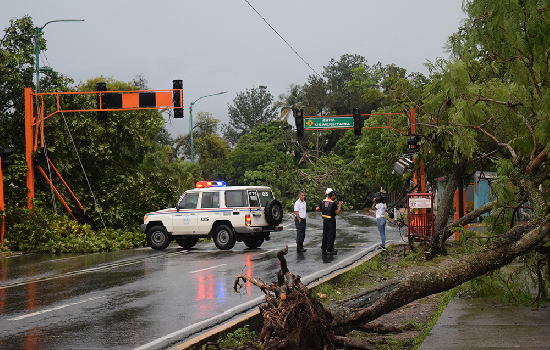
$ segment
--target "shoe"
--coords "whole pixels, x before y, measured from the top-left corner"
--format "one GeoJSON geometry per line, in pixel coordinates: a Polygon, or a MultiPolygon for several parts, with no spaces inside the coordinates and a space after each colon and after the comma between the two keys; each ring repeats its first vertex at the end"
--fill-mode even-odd
{"type": "Polygon", "coordinates": [[[297,252],[302,253],[307,251],[307,249],[303,248],[299,248],[298,247],[297,252]]]}
{"type": "Polygon", "coordinates": [[[379,247],[379,248],[384,251],[386,251],[386,247],[382,246],[379,247]]]}
{"type": "Polygon", "coordinates": [[[326,252],[328,253],[326,254],[333,255],[337,255],[337,251],[338,250],[334,249],[326,252]]]}
{"type": "Polygon", "coordinates": [[[322,254],[323,256],[327,255],[327,251],[326,250],[322,250],[322,254]]]}

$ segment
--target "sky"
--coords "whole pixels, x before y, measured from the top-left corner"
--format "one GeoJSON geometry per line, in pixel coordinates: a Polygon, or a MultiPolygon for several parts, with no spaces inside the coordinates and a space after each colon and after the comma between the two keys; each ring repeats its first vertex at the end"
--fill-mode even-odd
{"type": "Polygon", "coordinates": [[[189,133],[189,104],[203,96],[228,91],[224,94],[203,98],[194,104],[193,115],[201,111],[209,112],[223,123],[229,123],[227,110],[239,92],[265,85],[276,100],[279,95],[287,92],[290,84],[305,84],[310,75],[322,72],[331,59],[339,60],[343,54],[356,54],[364,56],[370,65],[380,62],[384,65],[392,63],[409,71],[429,74],[425,62],[448,57],[444,47],[448,37],[456,31],[465,16],[461,8],[463,0],[258,0],[98,0],[90,1],[68,0],[0,0],[0,25],[3,30],[9,26],[9,20],[27,15],[33,17],[34,25],[42,27],[46,22],[61,19],[84,19],[83,22],[50,22],[42,31],[48,49],[40,54],[41,67],[48,66],[74,80],[76,84],[101,75],[130,83],[140,73],[147,81],[150,89],[172,89],[172,80],[183,79],[185,118],[168,120],[166,127],[173,136],[189,133]]]}

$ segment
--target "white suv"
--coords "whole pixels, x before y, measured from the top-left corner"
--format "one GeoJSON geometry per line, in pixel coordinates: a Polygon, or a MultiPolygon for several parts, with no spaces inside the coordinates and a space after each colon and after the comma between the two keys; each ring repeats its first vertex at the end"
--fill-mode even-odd
{"type": "Polygon", "coordinates": [[[227,186],[221,181],[202,181],[197,183],[197,188],[185,192],[180,198],[176,207],[148,213],[144,216],[144,223],[140,225],[141,231],[146,234],[147,244],[154,249],[165,249],[173,239],[182,247],[188,249],[193,247],[201,237],[212,237],[218,249],[227,250],[233,248],[236,241],[242,241],[250,248],[259,248],[264,241],[270,239],[270,232],[282,230],[281,222],[283,215],[281,203],[274,198],[270,187],[260,186],[227,186]]]}

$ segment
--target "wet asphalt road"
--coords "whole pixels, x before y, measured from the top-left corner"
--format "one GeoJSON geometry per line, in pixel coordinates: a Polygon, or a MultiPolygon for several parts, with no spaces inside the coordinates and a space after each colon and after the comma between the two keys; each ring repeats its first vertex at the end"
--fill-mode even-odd
{"type": "MultiPolygon", "coordinates": [[[[29,254],[0,259],[0,349],[163,349],[256,307],[264,295],[258,288],[248,285],[239,295],[233,291],[234,276],[242,274],[270,283],[275,280],[278,269],[277,251],[288,245],[290,251],[286,257],[290,271],[301,276],[306,285],[318,278],[349,265],[373,251],[380,242],[375,220],[355,212],[343,212],[337,219],[336,256],[323,257],[320,250],[322,227],[320,213],[308,213],[305,248],[309,249],[304,253],[296,253],[294,219],[287,213],[283,221],[284,231],[276,233],[258,249],[249,249],[239,241],[231,251],[218,251],[213,243],[203,243],[190,250],[185,250],[174,243],[162,252],[146,248],[95,254],[73,255],[68,254],[56,255],[29,254]]],[[[401,241],[401,236],[397,228],[388,225],[386,232],[388,241],[401,241]]]]}

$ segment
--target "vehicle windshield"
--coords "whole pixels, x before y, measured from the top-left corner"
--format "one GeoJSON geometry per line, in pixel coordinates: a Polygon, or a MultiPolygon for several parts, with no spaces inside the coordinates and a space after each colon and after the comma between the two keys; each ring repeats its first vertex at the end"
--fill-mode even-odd
{"type": "Polygon", "coordinates": [[[265,207],[268,201],[274,198],[271,190],[258,190],[258,193],[261,207],[265,207]]]}

